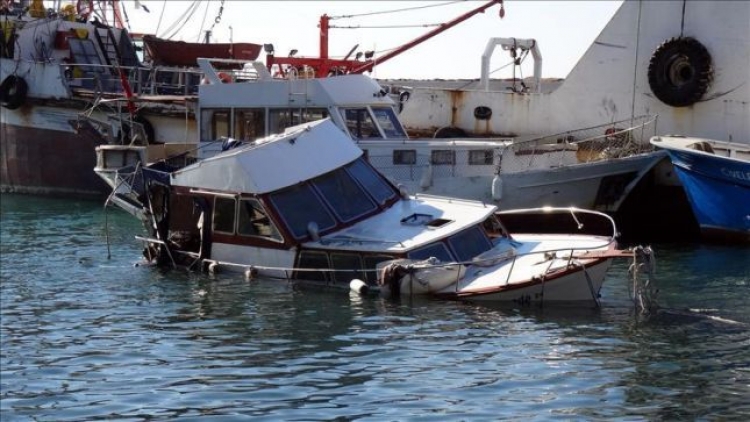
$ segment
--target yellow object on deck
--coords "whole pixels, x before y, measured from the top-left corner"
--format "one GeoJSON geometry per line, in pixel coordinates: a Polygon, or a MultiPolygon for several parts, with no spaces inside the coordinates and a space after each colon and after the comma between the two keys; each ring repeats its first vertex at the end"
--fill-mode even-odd
{"type": "Polygon", "coordinates": [[[42,0],[33,0],[30,6],[29,11],[30,16],[37,18],[44,18],[46,15],[46,10],[42,0]]]}

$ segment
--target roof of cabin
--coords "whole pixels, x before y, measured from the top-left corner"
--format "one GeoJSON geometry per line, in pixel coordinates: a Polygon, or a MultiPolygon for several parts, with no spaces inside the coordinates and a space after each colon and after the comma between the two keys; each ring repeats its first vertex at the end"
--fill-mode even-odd
{"type": "Polygon", "coordinates": [[[354,161],[362,155],[362,151],[329,119],[326,119],[289,128],[282,134],[271,136],[200,161],[173,173],[172,178],[172,185],[226,192],[260,194],[276,191],[319,176],[354,161]]]}

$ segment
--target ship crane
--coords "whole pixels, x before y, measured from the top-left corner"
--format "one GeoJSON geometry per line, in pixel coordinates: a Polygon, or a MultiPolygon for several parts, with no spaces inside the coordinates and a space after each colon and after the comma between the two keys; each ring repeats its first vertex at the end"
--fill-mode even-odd
{"type": "Polygon", "coordinates": [[[322,77],[343,74],[359,74],[373,70],[374,66],[385,62],[437,35],[478,14],[483,12],[496,4],[500,4],[500,18],[504,17],[503,0],[492,0],[487,3],[468,12],[440,26],[378,58],[374,58],[371,52],[365,53],[365,61],[349,58],[354,49],[343,59],[330,58],[328,54],[328,35],[330,18],[326,13],[320,17],[320,48],[319,57],[302,57],[291,54],[287,57],[276,57],[272,44],[266,44],[264,47],[267,54],[266,59],[266,66],[270,72],[274,65],[278,65],[280,76],[285,76],[284,71],[285,65],[300,70],[307,68],[313,70],[315,77],[322,77]]]}

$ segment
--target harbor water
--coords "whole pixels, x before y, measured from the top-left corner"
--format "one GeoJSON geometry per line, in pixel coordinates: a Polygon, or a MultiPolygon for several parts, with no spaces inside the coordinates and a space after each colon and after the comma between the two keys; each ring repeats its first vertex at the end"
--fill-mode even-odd
{"type": "Polygon", "coordinates": [[[345,293],[298,290],[281,280],[246,280],[239,274],[208,275],[139,265],[142,247],[133,237],[143,232],[139,222],[115,208],[105,211],[101,202],[1,195],[0,266],[0,421],[172,420],[520,420],[750,420],[750,247],[692,243],[654,244],[660,311],[650,317],[638,316],[629,297],[628,261],[617,261],[604,283],[601,308],[520,308],[425,300],[363,298],[345,293]]]}

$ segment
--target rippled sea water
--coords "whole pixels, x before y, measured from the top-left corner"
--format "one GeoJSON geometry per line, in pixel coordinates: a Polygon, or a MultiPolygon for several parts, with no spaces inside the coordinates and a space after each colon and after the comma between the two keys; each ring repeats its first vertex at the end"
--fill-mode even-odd
{"type": "Polygon", "coordinates": [[[522,309],[425,300],[394,301],[329,292],[297,291],[282,281],[262,280],[247,282],[240,275],[221,274],[213,276],[139,266],[140,246],[132,237],[141,231],[137,221],[112,208],[106,213],[98,202],[47,199],[3,194],[2,198],[1,241],[0,421],[166,420],[442,420],[696,420],[750,420],[750,248],[693,244],[655,245],[661,312],[648,319],[637,317],[628,298],[627,262],[616,263],[605,282],[601,309],[522,309]]]}

